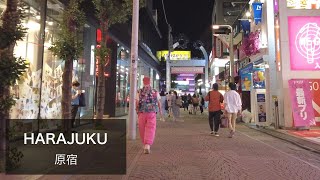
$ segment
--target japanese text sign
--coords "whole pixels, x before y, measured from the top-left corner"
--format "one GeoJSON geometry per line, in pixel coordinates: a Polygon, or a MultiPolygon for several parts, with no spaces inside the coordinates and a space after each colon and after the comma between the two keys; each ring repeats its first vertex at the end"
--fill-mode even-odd
{"type": "Polygon", "coordinates": [[[309,80],[303,79],[291,79],[293,80],[289,80],[289,86],[292,105],[292,109],[294,121],[294,125],[295,127],[299,127],[310,126],[310,125],[314,124],[314,112],[312,104],[312,93],[310,89],[309,80]]]}
{"type": "Polygon", "coordinates": [[[289,42],[290,54],[291,70],[320,70],[320,16],[309,17],[311,16],[289,16],[288,19],[289,42]]]}

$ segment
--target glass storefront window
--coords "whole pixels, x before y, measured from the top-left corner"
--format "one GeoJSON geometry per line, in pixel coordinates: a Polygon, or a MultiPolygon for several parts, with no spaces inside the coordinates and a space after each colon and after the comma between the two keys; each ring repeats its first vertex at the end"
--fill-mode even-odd
{"type": "Polygon", "coordinates": [[[287,7],[291,9],[320,9],[320,0],[287,0],[287,7]]]}
{"type": "Polygon", "coordinates": [[[129,100],[129,75],[130,77],[129,71],[130,67],[129,58],[129,51],[121,47],[118,47],[118,51],[116,73],[116,100],[115,104],[116,106],[116,110],[115,115],[118,116],[128,114],[129,100]]]}
{"type": "MultiPolygon", "coordinates": [[[[10,116],[11,119],[37,119],[39,112],[39,107],[41,76],[41,61],[38,56],[41,47],[40,24],[40,20],[37,15],[41,12],[38,11],[41,9],[39,4],[33,1],[27,1],[26,10],[27,15],[26,19],[22,22],[24,27],[28,28],[27,32],[23,40],[17,42],[14,51],[15,56],[24,58],[29,63],[29,67],[26,72],[14,86],[12,87],[11,92],[14,97],[16,101],[15,106],[11,109],[10,116]]],[[[1,1],[1,9],[5,10],[5,5],[3,1],[1,1]]]]}
{"type": "Polygon", "coordinates": [[[64,7],[59,1],[53,0],[48,0],[47,5],[47,13],[45,31],[44,53],[43,58],[43,73],[41,105],[41,119],[61,119],[61,106],[62,84],[62,76],[64,65],[63,61],[56,56],[54,56],[52,52],[48,50],[48,49],[57,38],[58,34],[57,27],[59,30],[64,7]]]}

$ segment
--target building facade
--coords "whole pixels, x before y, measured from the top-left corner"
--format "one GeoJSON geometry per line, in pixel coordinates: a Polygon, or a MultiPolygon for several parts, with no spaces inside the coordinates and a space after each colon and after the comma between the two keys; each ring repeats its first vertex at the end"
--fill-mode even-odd
{"type": "MultiPolygon", "coordinates": [[[[319,80],[316,78],[320,76],[319,53],[319,12],[320,1],[306,1],[294,0],[280,1],[276,0],[272,1],[258,0],[254,1],[244,1],[249,4],[244,6],[239,15],[229,24],[225,14],[230,15],[238,9],[233,11],[219,7],[228,3],[230,8],[243,1],[226,1],[218,3],[215,7],[217,11],[213,13],[213,24],[228,24],[233,26],[234,32],[233,37],[235,42],[237,32],[242,32],[244,35],[240,44],[234,44],[235,48],[235,58],[238,62],[238,71],[233,72],[239,74],[239,92],[241,92],[243,103],[243,109],[248,109],[253,115],[252,123],[264,126],[274,126],[277,128],[309,128],[313,126],[319,126],[320,115],[319,100],[317,100],[319,95],[319,80]],[[249,21],[249,33],[245,36],[246,30],[243,24],[236,23],[245,20],[249,21]],[[251,41],[246,40],[247,36],[251,41]],[[256,48],[256,52],[251,51],[256,48]],[[258,18],[257,13],[261,15],[258,18]],[[304,92],[299,94],[298,91],[304,92]]],[[[210,70],[216,75],[220,75],[221,71],[215,65],[214,61],[223,56],[224,48],[219,39],[215,38],[213,40],[212,66],[216,71],[210,70]]]]}

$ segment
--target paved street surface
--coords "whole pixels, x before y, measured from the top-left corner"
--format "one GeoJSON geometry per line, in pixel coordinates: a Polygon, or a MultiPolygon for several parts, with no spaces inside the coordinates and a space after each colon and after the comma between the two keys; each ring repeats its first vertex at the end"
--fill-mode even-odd
{"type": "Polygon", "coordinates": [[[157,133],[155,143],[152,147],[151,154],[146,155],[142,153],[142,145],[139,139],[135,141],[128,141],[127,146],[127,174],[122,176],[116,175],[108,175],[104,176],[100,175],[93,176],[85,175],[50,175],[45,176],[37,175],[31,176],[27,175],[23,176],[0,176],[0,179],[22,179],[31,180],[35,179],[44,180],[69,179],[74,180],[78,179],[85,180],[90,179],[94,180],[113,179],[160,179],[167,180],[171,179],[196,180],[200,179],[217,180],[222,180],[226,179],[231,180],[241,179],[246,180],[280,180],[284,179],[291,180],[320,180],[320,154],[314,153],[298,147],[294,145],[242,125],[237,125],[237,131],[234,138],[227,138],[229,130],[221,128],[220,137],[215,137],[209,134],[209,128],[207,120],[207,114],[190,115],[182,111],[184,122],[162,122],[158,121],[157,133]]]}

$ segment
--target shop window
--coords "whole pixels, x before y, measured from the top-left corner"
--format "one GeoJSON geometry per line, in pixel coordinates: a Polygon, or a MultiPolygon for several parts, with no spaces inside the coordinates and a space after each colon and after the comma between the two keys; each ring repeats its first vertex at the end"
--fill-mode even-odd
{"type": "Polygon", "coordinates": [[[43,62],[43,82],[42,87],[41,110],[41,119],[61,119],[61,99],[62,91],[61,86],[62,88],[62,76],[64,65],[63,61],[56,56],[54,56],[52,52],[48,50],[52,45],[52,44],[58,37],[58,33],[60,28],[60,24],[63,12],[64,6],[60,2],[53,0],[48,0],[47,5],[47,13],[45,31],[44,49],[43,62]]]}
{"type": "Polygon", "coordinates": [[[130,67],[129,58],[129,50],[125,50],[124,48],[118,47],[118,51],[116,73],[116,103],[115,101],[116,110],[115,115],[118,116],[124,115],[128,113],[129,101],[129,75],[130,77],[129,71],[130,67]]]}
{"type": "MultiPolygon", "coordinates": [[[[15,56],[24,58],[29,63],[29,67],[21,78],[16,83],[11,89],[11,92],[15,99],[17,103],[12,108],[10,114],[10,119],[36,119],[39,114],[39,106],[41,77],[41,61],[39,58],[38,53],[40,49],[41,40],[40,35],[40,19],[36,17],[40,12],[40,5],[35,2],[28,1],[28,3],[25,8],[27,16],[25,20],[22,22],[24,27],[28,28],[27,32],[23,40],[17,42],[14,51],[15,56]],[[30,6],[31,3],[34,6],[30,6]]],[[[1,1],[0,7],[2,12],[5,8],[5,4],[1,1]]]]}

